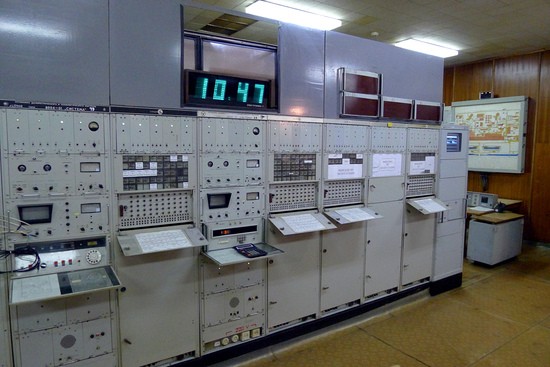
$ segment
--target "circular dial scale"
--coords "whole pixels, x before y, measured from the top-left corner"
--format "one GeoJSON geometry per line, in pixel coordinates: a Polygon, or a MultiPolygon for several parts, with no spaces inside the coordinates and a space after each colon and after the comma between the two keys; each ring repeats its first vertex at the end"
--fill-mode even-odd
{"type": "Polygon", "coordinates": [[[102,257],[101,253],[97,250],[90,250],[86,253],[85,257],[87,262],[92,265],[96,265],[97,264],[101,261],[102,257]]]}

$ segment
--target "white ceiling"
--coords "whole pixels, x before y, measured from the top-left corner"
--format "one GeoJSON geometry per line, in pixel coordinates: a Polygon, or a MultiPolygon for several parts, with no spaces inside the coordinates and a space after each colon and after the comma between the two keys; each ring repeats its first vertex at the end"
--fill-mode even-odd
{"type": "MultiPolygon", "coordinates": [[[[459,50],[459,55],[445,60],[445,66],[461,64],[481,60],[550,49],[550,0],[367,0],[269,0],[285,5],[334,17],[342,20],[343,25],[334,31],[388,43],[392,43],[412,37],[450,46],[459,50]]],[[[255,0],[194,0],[195,4],[202,4],[212,7],[245,13],[245,7],[255,0]]],[[[277,40],[268,34],[274,27],[257,24],[233,36],[271,43],[277,40]]],[[[197,30],[221,13],[212,12],[186,12],[186,28],[197,30]]]]}

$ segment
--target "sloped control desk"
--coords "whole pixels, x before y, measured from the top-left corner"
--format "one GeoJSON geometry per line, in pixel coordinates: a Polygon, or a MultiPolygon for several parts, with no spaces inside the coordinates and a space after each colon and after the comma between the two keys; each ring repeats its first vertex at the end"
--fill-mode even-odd
{"type": "Polygon", "coordinates": [[[489,265],[494,265],[514,257],[521,253],[523,227],[524,219],[522,214],[507,212],[501,213],[490,213],[482,215],[474,215],[469,223],[467,259],[489,265]]]}

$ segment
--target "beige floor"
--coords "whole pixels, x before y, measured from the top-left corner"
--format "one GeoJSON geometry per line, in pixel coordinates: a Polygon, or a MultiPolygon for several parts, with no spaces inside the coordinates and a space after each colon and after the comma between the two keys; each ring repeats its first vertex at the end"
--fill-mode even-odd
{"type": "Polygon", "coordinates": [[[233,361],[226,361],[225,365],[255,367],[331,366],[419,367],[423,366],[438,367],[500,367],[504,366],[550,367],[550,247],[524,245],[523,253],[519,258],[492,268],[465,263],[463,284],[461,288],[433,297],[424,294],[408,304],[381,311],[376,315],[353,320],[320,333],[277,345],[233,361]]]}

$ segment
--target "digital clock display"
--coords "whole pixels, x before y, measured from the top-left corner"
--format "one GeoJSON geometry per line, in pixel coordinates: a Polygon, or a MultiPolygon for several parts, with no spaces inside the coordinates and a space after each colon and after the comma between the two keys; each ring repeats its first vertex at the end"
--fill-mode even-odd
{"type": "Polygon", "coordinates": [[[228,107],[250,109],[267,109],[269,100],[270,82],[266,80],[258,80],[232,76],[211,73],[193,70],[185,70],[185,99],[184,101],[186,105],[228,107]]]}

